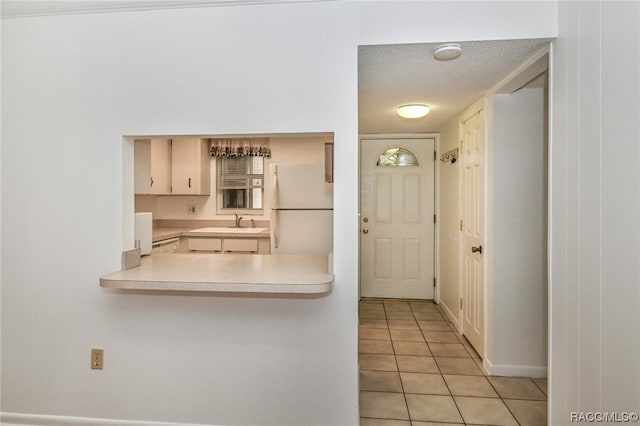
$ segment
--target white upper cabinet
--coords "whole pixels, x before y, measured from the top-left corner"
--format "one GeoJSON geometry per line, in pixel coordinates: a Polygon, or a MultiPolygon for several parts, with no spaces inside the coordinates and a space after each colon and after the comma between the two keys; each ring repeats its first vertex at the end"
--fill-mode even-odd
{"type": "Polygon", "coordinates": [[[209,146],[205,140],[198,138],[187,138],[165,139],[156,138],[154,139],[138,139],[134,141],[135,172],[134,188],[135,194],[175,195],[210,195],[211,180],[209,146]]]}
{"type": "Polygon", "coordinates": [[[134,185],[135,194],[171,194],[171,143],[169,139],[142,139],[134,141],[135,174],[134,185]]]}
{"type": "Polygon", "coordinates": [[[172,187],[172,194],[197,195],[208,195],[210,192],[210,166],[211,158],[209,154],[208,143],[200,138],[182,138],[173,140],[172,149],[172,159],[171,163],[172,171],[171,175],[172,187]]]}

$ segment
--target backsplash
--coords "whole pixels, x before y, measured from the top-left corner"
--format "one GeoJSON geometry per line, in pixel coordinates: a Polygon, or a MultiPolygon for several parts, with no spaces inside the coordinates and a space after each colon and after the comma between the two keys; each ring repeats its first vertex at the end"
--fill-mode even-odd
{"type": "MultiPolygon", "coordinates": [[[[194,229],[206,227],[230,227],[235,225],[234,220],[209,220],[187,219],[153,219],[153,228],[189,228],[194,229]]],[[[268,228],[271,223],[267,220],[255,220],[254,218],[255,227],[262,228],[268,228]]],[[[241,222],[241,227],[251,227],[251,222],[250,218],[244,218],[241,222]]]]}

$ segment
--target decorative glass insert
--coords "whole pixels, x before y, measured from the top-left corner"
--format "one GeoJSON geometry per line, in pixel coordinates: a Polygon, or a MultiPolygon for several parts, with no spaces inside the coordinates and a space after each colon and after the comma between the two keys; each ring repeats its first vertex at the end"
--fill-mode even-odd
{"type": "Polygon", "coordinates": [[[417,159],[413,153],[406,149],[398,147],[394,148],[391,148],[386,151],[380,155],[377,162],[377,166],[418,166],[419,164],[417,159]]]}

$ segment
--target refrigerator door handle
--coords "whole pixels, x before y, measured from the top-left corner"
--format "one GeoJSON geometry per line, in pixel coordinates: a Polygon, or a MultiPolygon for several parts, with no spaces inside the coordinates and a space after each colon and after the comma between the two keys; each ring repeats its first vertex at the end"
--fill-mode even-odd
{"type": "Polygon", "coordinates": [[[274,164],[270,167],[272,167],[272,194],[271,192],[272,208],[274,209],[278,208],[278,165],[274,164]]]}
{"type": "Polygon", "coordinates": [[[272,228],[274,248],[278,248],[278,184],[278,168],[277,164],[272,164],[272,202],[273,204],[272,209],[271,226],[272,228]]]}

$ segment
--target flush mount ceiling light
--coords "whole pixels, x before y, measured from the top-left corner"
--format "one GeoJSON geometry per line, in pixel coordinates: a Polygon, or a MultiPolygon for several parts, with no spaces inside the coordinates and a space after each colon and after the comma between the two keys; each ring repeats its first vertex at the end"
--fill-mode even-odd
{"type": "Polygon", "coordinates": [[[452,43],[448,43],[439,46],[433,53],[434,59],[441,61],[446,61],[453,60],[459,57],[462,52],[462,47],[458,44],[452,43]]]}
{"type": "Polygon", "coordinates": [[[397,113],[400,117],[413,119],[417,118],[421,118],[427,115],[430,111],[430,107],[426,105],[422,104],[405,104],[407,105],[402,105],[397,108],[397,113]]]}

